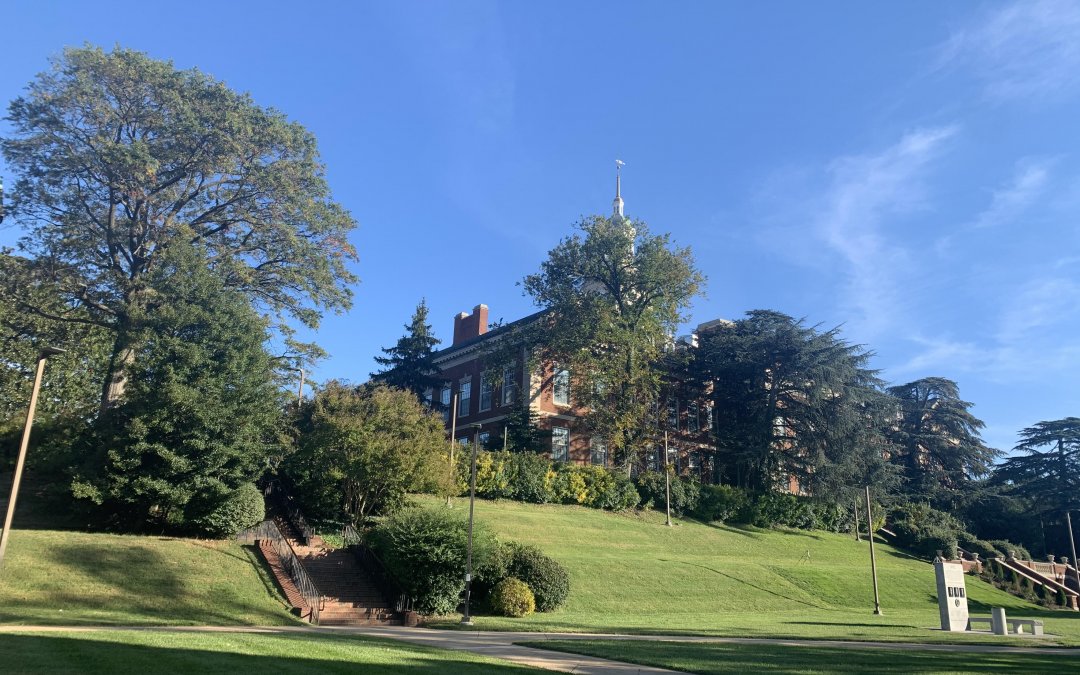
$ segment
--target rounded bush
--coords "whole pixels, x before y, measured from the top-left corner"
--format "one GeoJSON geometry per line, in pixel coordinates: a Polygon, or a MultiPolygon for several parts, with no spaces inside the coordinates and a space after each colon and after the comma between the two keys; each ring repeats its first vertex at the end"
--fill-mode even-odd
{"type": "Polygon", "coordinates": [[[551,611],[564,603],[570,592],[570,583],[569,574],[563,566],[553,559],[547,556],[535,546],[525,545],[514,545],[509,571],[510,576],[521,580],[527,584],[534,594],[536,610],[542,612],[551,611]]]}
{"type": "Polygon", "coordinates": [[[263,494],[254,484],[247,483],[228,494],[222,502],[208,514],[197,519],[194,524],[204,533],[210,536],[222,538],[232,537],[239,531],[257,524],[265,518],[265,506],[263,494]]]}
{"type": "Polygon", "coordinates": [[[510,577],[499,582],[492,591],[491,604],[493,610],[505,616],[516,617],[523,617],[533,613],[536,609],[534,595],[527,584],[516,578],[510,577]]]}
{"type": "Polygon", "coordinates": [[[706,522],[718,521],[725,522],[736,522],[737,517],[748,505],[751,499],[747,492],[737,487],[726,485],[712,485],[703,487],[697,510],[693,513],[696,517],[706,522]]]}
{"type": "Polygon", "coordinates": [[[554,501],[554,497],[551,481],[548,475],[552,465],[545,457],[529,452],[513,453],[508,463],[508,471],[511,477],[511,498],[530,503],[548,503],[554,501]]]}

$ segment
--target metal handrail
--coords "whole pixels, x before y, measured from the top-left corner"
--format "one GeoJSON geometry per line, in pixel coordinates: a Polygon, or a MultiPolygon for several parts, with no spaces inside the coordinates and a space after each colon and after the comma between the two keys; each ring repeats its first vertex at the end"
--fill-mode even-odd
{"type": "Polygon", "coordinates": [[[268,482],[264,490],[264,494],[269,497],[273,497],[282,507],[287,518],[300,535],[302,541],[305,545],[310,543],[317,533],[307,522],[292,495],[287,492],[278,480],[274,479],[268,482]]]}
{"type": "Polygon", "coordinates": [[[353,554],[388,602],[393,603],[396,612],[412,611],[414,599],[407,594],[370,547],[365,544],[359,532],[351,524],[347,524],[342,528],[341,535],[345,544],[353,554]]]}
{"type": "Polygon", "coordinates": [[[321,611],[325,604],[325,599],[303,567],[287,539],[281,532],[276,522],[272,520],[265,520],[256,526],[243,531],[236,536],[240,542],[265,540],[269,542],[281,561],[283,567],[307,604],[310,610],[309,621],[318,626],[321,611]]]}

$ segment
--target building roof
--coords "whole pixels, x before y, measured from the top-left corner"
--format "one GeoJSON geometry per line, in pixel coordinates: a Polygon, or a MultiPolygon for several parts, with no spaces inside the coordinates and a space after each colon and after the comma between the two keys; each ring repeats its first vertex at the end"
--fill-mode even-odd
{"type": "Polygon", "coordinates": [[[514,329],[531,323],[550,310],[544,309],[488,331],[478,336],[435,352],[433,358],[435,363],[457,356],[464,352],[476,350],[484,343],[497,338],[508,333],[514,329]]]}

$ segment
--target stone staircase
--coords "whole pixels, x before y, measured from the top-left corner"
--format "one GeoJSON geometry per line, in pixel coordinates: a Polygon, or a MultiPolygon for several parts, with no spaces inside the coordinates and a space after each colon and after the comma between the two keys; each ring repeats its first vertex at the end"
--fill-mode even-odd
{"type": "Polygon", "coordinates": [[[402,625],[402,621],[376,585],[370,579],[353,553],[347,549],[328,549],[318,536],[304,545],[300,534],[286,518],[278,516],[275,520],[303,567],[323,598],[319,613],[319,624],[344,626],[367,625],[402,625]]]}

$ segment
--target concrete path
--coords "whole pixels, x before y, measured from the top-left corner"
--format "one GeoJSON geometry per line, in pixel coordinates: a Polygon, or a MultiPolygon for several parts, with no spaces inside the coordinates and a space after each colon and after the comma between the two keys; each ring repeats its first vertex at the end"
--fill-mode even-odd
{"type": "Polygon", "coordinates": [[[384,638],[438,648],[472,652],[544,669],[586,675],[649,675],[676,672],[659,668],[630,664],[598,658],[519,646],[514,643],[547,640],[580,640],[595,639],[779,645],[804,648],[825,647],[848,649],[875,649],[964,652],[973,653],[1015,653],[1047,655],[1080,658],[1080,648],[1034,647],[964,644],[940,644],[826,640],[749,638],[698,636],[600,634],[442,630],[393,626],[318,627],[298,626],[264,627],[225,626],[205,627],[171,626],[0,626],[0,632],[78,632],[104,630],[235,632],[277,633],[326,632],[384,638]]]}

